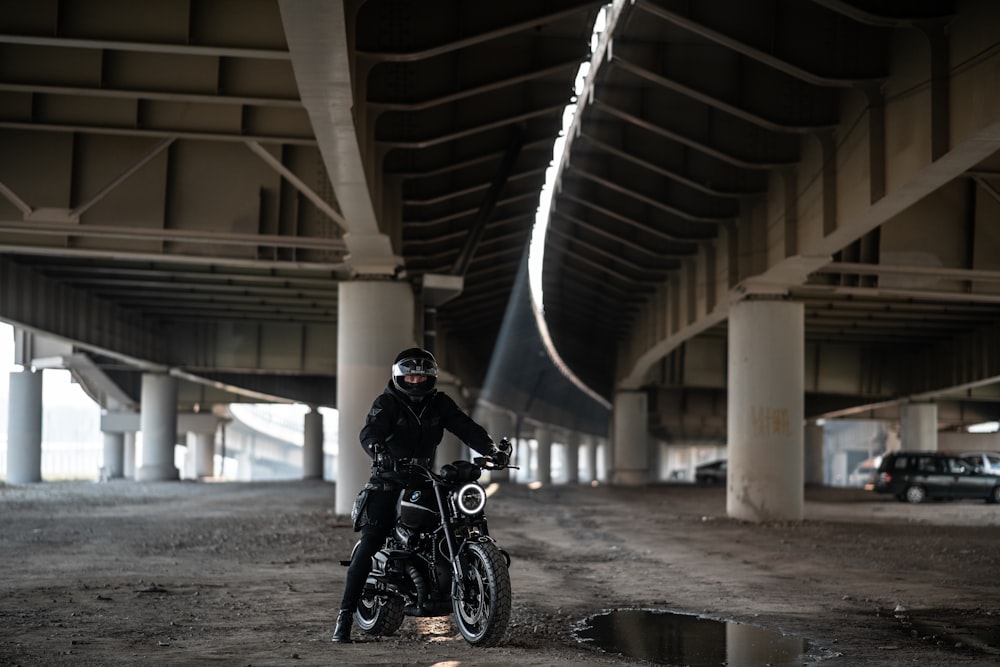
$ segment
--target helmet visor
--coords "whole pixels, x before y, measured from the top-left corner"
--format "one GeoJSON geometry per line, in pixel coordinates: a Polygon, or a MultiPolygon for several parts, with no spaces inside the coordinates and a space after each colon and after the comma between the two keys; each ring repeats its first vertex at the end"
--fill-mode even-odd
{"type": "Polygon", "coordinates": [[[418,358],[408,358],[399,361],[393,365],[393,375],[397,377],[404,376],[422,376],[436,378],[438,374],[436,363],[432,359],[418,358]]]}

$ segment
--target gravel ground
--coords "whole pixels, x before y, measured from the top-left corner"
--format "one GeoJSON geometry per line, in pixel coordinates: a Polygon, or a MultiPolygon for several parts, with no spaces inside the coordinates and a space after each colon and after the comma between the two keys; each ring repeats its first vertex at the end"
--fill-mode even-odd
{"type": "MultiPolygon", "coordinates": [[[[614,609],[664,610],[701,616],[738,627],[755,626],[805,641],[804,655],[790,664],[853,665],[995,665],[1000,663],[1000,507],[970,502],[906,505],[858,490],[807,489],[805,521],[755,524],[725,518],[725,490],[678,485],[643,488],[502,486],[488,505],[492,533],[513,558],[514,610],[506,641],[491,650],[468,647],[449,619],[406,619],[399,635],[340,645],[329,642],[346,569],[339,565],[357,538],[346,518],[333,514],[334,484],[321,482],[202,483],[117,481],[109,483],[72,482],[0,487],[0,665],[431,665],[442,667],[516,664],[523,667],[644,664],[636,658],[605,651],[576,637],[588,616],[614,609]]],[[[729,664],[767,664],[767,658],[730,658],[729,664]]]]}

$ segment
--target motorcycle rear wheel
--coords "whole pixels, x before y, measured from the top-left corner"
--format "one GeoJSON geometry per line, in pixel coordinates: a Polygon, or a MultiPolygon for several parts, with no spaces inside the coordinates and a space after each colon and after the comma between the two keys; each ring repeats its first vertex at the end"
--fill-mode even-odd
{"type": "Polygon", "coordinates": [[[494,543],[490,542],[468,543],[463,548],[461,556],[465,561],[466,575],[459,584],[459,598],[453,601],[453,605],[456,623],[462,635],[470,645],[484,647],[496,646],[504,637],[511,614],[511,588],[509,572],[503,555],[494,543]]]}
{"type": "Polygon", "coordinates": [[[404,601],[400,598],[394,596],[384,595],[364,594],[360,600],[354,615],[355,622],[360,630],[367,634],[379,636],[392,635],[398,630],[404,619],[404,601]]]}
{"type": "MultiPolygon", "coordinates": [[[[390,635],[396,632],[404,620],[404,601],[394,596],[384,595],[377,595],[366,590],[359,601],[358,606],[354,614],[354,620],[359,629],[367,634],[379,636],[390,635]]],[[[352,549],[351,560],[353,561],[361,541],[357,541],[352,549]]]]}

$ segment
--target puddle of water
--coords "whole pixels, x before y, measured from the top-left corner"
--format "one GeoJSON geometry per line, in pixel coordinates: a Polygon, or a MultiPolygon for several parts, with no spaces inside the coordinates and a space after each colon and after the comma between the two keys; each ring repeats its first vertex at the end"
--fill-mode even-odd
{"type": "Polygon", "coordinates": [[[681,665],[689,667],[716,667],[722,665],[768,665],[776,667],[806,666],[807,642],[800,638],[788,636],[749,625],[718,621],[693,615],[653,610],[625,609],[601,613],[585,619],[576,629],[574,633],[579,641],[591,642],[602,650],[664,665],[681,665]]]}

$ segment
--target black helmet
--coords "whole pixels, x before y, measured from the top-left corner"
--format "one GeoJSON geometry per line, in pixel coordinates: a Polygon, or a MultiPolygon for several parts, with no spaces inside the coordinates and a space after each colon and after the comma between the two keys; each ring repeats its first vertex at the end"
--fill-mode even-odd
{"type": "Polygon", "coordinates": [[[421,348],[408,348],[397,356],[392,368],[392,380],[395,387],[407,395],[414,398],[421,398],[433,392],[435,386],[438,373],[436,361],[431,353],[421,348]],[[425,379],[415,382],[408,382],[404,380],[404,376],[417,376],[425,379]]]}

